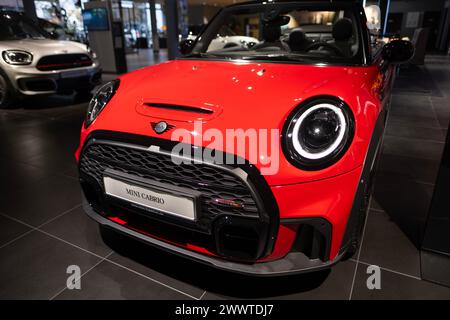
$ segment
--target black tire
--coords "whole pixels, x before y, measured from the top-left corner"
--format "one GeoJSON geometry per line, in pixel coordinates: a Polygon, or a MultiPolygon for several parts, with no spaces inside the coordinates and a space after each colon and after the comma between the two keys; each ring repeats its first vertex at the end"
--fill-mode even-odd
{"type": "Polygon", "coordinates": [[[13,103],[15,100],[13,93],[14,92],[12,87],[7,76],[0,72],[0,109],[5,109],[11,107],[13,103]]]}

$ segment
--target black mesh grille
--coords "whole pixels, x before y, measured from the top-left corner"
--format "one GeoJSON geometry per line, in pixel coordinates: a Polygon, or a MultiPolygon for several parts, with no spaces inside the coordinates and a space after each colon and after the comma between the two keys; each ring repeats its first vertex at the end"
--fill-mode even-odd
{"type": "Polygon", "coordinates": [[[182,164],[178,165],[173,162],[170,155],[152,152],[128,147],[109,144],[92,144],[83,152],[80,163],[80,171],[93,177],[103,187],[103,172],[107,169],[111,169],[164,183],[196,190],[201,192],[201,211],[200,225],[209,225],[211,220],[217,216],[223,214],[251,217],[259,217],[258,209],[249,189],[243,181],[232,173],[222,168],[205,164],[182,164]],[[212,203],[215,198],[236,200],[243,204],[243,207],[235,208],[222,206],[212,203]]]}
{"type": "Polygon", "coordinates": [[[55,82],[49,79],[31,79],[23,78],[18,81],[19,85],[22,90],[27,90],[39,92],[40,91],[52,91],[56,90],[56,87],[55,82]]]}
{"type": "Polygon", "coordinates": [[[82,67],[91,66],[93,63],[91,59],[88,55],[84,54],[63,54],[59,55],[54,55],[42,57],[39,61],[37,65],[37,69],[42,71],[46,71],[68,69],[77,68],[82,67]]]}

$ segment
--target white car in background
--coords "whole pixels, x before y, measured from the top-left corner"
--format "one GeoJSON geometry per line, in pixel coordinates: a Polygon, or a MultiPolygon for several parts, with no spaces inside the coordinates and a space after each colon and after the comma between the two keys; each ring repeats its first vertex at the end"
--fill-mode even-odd
{"type": "Polygon", "coordinates": [[[71,93],[76,92],[86,96],[95,86],[101,82],[101,68],[96,56],[85,44],[69,41],[55,40],[45,31],[39,27],[22,13],[16,12],[2,11],[0,17],[0,108],[8,107],[12,102],[18,98],[47,95],[58,93],[71,93]]]}
{"type": "MultiPolygon", "coordinates": [[[[236,35],[230,30],[226,30],[226,34],[222,35],[218,34],[216,38],[212,40],[208,48],[209,52],[233,47],[237,47],[250,48],[259,43],[258,39],[253,37],[236,35]]],[[[199,34],[203,30],[202,26],[189,26],[189,33],[185,40],[195,41],[199,34]]],[[[180,41],[182,40],[180,37],[180,41]]]]}
{"type": "Polygon", "coordinates": [[[238,46],[246,48],[250,48],[259,43],[259,40],[255,38],[246,36],[222,36],[218,35],[214,40],[212,40],[208,48],[208,52],[234,47],[238,47],[238,46]]]}

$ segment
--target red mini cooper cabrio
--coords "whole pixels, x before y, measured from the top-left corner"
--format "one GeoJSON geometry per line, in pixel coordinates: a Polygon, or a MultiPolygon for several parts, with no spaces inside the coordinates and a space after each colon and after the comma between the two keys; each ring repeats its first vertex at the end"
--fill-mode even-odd
{"type": "Polygon", "coordinates": [[[255,275],[279,275],[327,268],[356,251],[370,197],[372,177],[382,141],[396,65],[409,59],[414,52],[410,42],[394,40],[383,46],[368,30],[364,10],[359,4],[347,1],[256,1],[231,6],[221,10],[195,41],[187,40],[181,43],[182,58],[129,73],[101,87],[90,103],[81,134],[80,146],[76,153],[86,212],[101,225],[166,250],[224,270],[255,275]]]}

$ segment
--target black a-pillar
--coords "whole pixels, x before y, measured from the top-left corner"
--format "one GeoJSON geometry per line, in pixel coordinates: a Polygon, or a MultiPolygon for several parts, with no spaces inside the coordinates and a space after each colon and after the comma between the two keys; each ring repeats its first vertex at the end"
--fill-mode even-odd
{"type": "Polygon", "coordinates": [[[23,0],[23,6],[25,15],[34,21],[37,22],[37,17],[35,5],[34,0],[23,0]]]}
{"type": "Polygon", "coordinates": [[[167,25],[167,35],[168,57],[171,60],[177,58],[179,54],[179,50],[178,45],[179,45],[178,16],[178,0],[165,0],[166,21],[167,25]]]}

